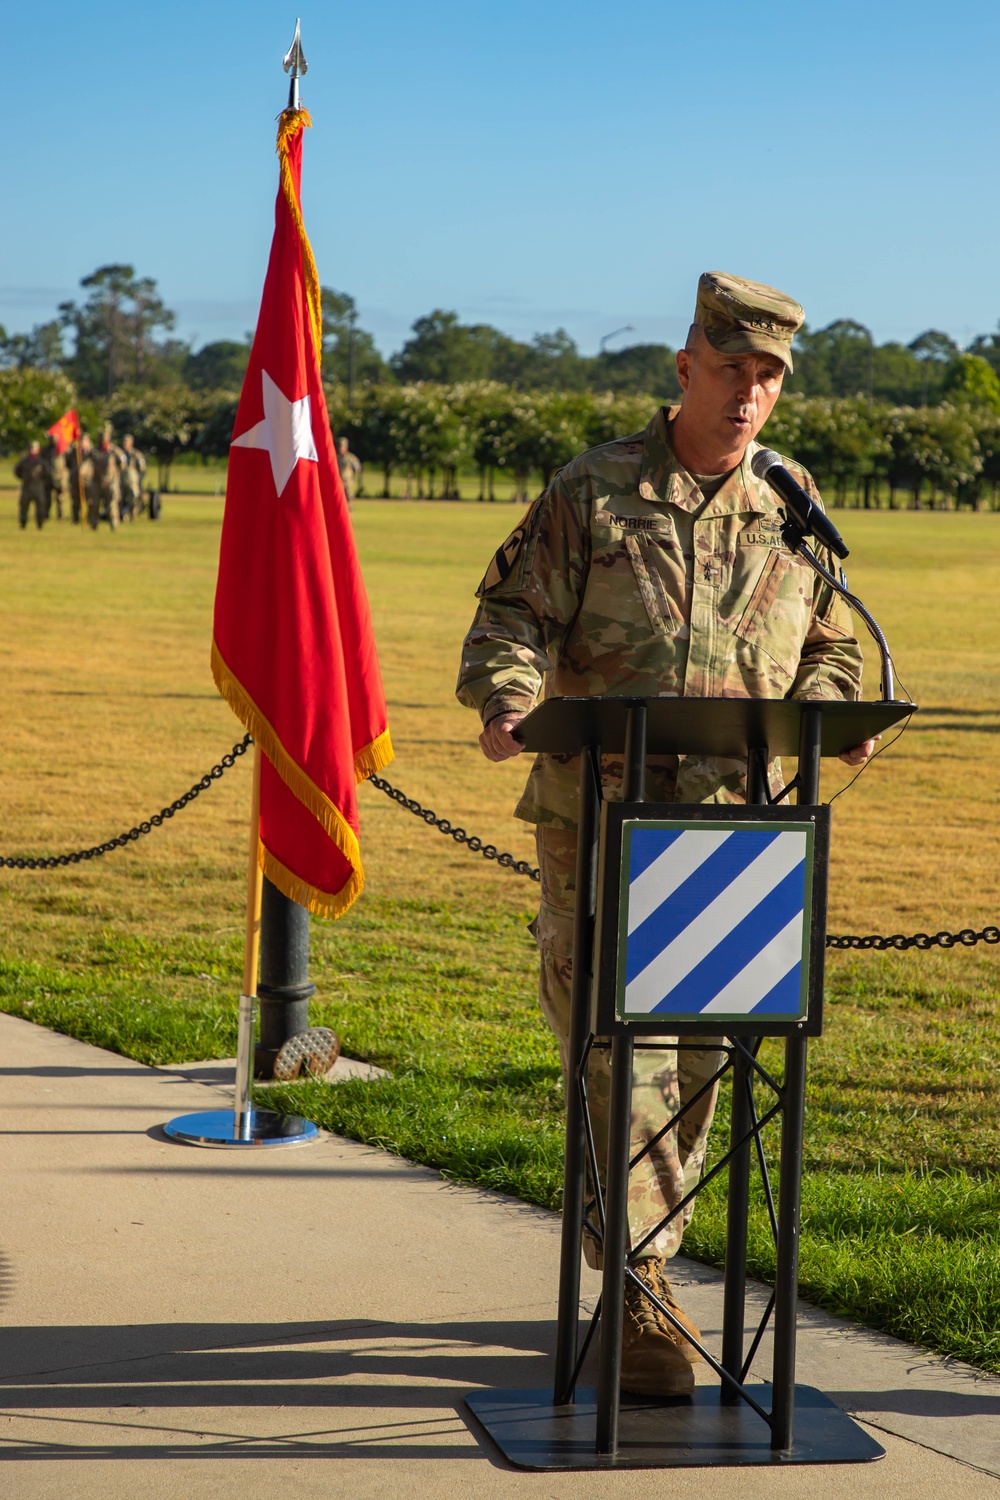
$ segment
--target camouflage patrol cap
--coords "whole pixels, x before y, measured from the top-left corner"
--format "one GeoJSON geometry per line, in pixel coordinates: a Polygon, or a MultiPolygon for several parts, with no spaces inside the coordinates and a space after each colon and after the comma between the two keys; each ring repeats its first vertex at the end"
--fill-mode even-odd
{"type": "Polygon", "coordinates": [[[701,327],[713,348],[724,353],[760,352],[774,354],[792,371],[791,347],[794,335],[802,324],[804,317],[803,309],[795,300],[770,286],[720,272],[706,272],[700,276],[693,324],[701,327]]]}

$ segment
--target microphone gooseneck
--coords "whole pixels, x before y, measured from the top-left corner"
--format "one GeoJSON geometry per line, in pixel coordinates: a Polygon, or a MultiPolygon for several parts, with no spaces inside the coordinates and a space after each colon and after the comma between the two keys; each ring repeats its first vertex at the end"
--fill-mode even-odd
{"type": "Polygon", "coordinates": [[[750,465],[752,472],[760,479],[765,480],[784,502],[792,521],[803,535],[811,535],[841,560],[849,556],[849,550],[834,525],[782,463],[779,455],[771,449],[762,449],[753,455],[750,465]]]}
{"type": "Polygon", "coordinates": [[[783,533],[787,544],[861,616],[875,641],[880,655],[882,699],[887,702],[895,701],[894,668],[884,633],[866,606],[847,588],[846,577],[841,569],[839,578],[822,564],[805,542],[805,537],[811,535],[842,559],[848,555],[848,549],[830,520],[782,464],[780,456],[771,449],[761,449],[752,456],[750,466],[756,477],[765,480],[786,504],[786,524],[783,533]]]}

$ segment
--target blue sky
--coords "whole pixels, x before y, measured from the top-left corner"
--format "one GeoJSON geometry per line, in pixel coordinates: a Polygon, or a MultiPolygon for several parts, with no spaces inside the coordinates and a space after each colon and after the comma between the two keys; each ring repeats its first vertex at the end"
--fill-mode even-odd
{"type": "Polygon", "coordinates": [[[291,39],[297,3],[309,67],[302,97],[315,128],[306,136],[304,207],[322,281],[356,296],[362,322],[387,352],[404,340],[413,319],[435,306],[522,336],[563,326],[591,352],[602,333],[632,323],[619,342],[683,338],[701,269],[721,269],[774,283],[803,301],[811,326],[854,316],[871,327],[879,340],[909,339],[932,325],[964,342],[1000,320],[1000,5],[954,0],[369,0],[309,7],[296,0],[287,8],[259,0],[40,0],[1,11],[4,234],[0,235],[0,321],[9,332],[51,317],[57,301],[78,294],[79,277],[108,261],[127,261],[155,279],[195,345],[252,328],[267,254],[276,175],[273,121],[287,96],[280,60],[291,39]]]}

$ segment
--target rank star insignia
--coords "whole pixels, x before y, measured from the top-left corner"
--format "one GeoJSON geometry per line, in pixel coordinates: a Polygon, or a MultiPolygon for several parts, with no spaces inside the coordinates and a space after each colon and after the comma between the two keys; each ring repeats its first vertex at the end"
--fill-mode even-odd
{"type": "Polygon", "coordinates": [[[310,398],[308,394],[297,400],[288,399],[267,372],[262,371],[264,418],[253,427],[234,439],[231,446],[263,450],[269,453],[276,492],[281,495],[299,460],[319,462],[312,429],[310,398]]]}

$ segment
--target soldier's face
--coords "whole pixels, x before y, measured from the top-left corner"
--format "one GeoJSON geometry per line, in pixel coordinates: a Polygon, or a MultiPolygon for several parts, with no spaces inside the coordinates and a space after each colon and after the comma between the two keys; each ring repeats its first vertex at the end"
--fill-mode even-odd
{"type": "Polygon", "coordinates": [[[722,455],[741,454],[765,424],[780,394],[785,366],[776,356],[758,353],[728,354],[716,350],[702,337],[692,348],[679,351],[677,357],[679,379],[684,391],[683,404],[690,429],[697,430],[703,441],[717,447],[722,455]]]}

